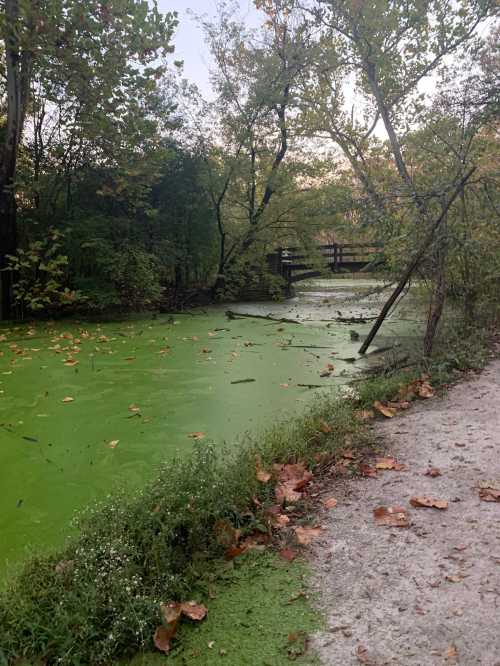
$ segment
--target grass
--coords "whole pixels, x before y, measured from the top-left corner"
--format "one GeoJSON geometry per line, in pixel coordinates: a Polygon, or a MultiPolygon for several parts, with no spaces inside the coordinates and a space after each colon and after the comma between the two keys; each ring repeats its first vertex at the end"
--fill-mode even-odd
{"type": "MultiPolygon", "coordinates": [[[[338,395],[318,401],[309,411],[285,424],[279,424],[259,436],[241,439],[235,453],[200,442],[191,457],[165,464],[154,481],[133,497],[117,494],[78,517],[79,535],[58,553],[32,559],[12,581],[0,599],[0,664],[10,664],[23,657],[29,663],[72,665],[117,663],[138,653],[147,654],[153,649],[153,631],[161,623],[160,602],[195,599],[210,606],[209,620],[195,628],[183,626],[170,663],[216,664],[226,657],[220,650],[233,655],[227,663],[257,663],[279,665],[290,658],[285,632],[308,632],[315,624],[314,616],[302,601],[289,609],[282,599],[291,592],[288,586],[300,583],[301,565],[280,565],[271,553],[224,565],[224,546],[217,537],[217,523],[225,521],[245,534],[270,531],[263,510],[275,501],[271,484],[258,483],[255,466],[258,455],[266,469],[273,463],[306,460],[314,470],[316,453],[326,453],[334,457],[348,442],[349,448],[367,444],[367,433],[355,415],[356,410],[392,396],[420,372],[421,366],[408,371],[392,373],[356,385],[357,399],[345,399],[338,395]],[[221,590],[214,600],[214,587],[221,590]],[[278,629],[272,628],[277,617],[278,629]]],[[[448,381],[465,363],[485,361],[484,339],[478,336],[465,356],[448,345],[448,355],[439,356],[429,369],[448,381]]],[[[164,663],[164,658],[147,655],[132,663],[140,664],[164,663]]]]}

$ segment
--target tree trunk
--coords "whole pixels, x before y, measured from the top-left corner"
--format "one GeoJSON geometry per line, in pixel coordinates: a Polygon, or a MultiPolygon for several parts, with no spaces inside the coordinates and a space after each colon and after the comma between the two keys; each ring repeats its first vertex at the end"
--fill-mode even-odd
{"type": "Polygon", "coordinates": [[[446,239],[444,233],[436,250],[436,261],[435,282],[429,308],[429,312],[424,342],[424,356],[429,358],[432,354],[433,346],[437,330],[444,306],[445,300],[445,279],[446,257],[446,239]]]}
{"type": "Polygon", "coordinates": [[[19,0],[5,0],[5,21],[4,34],[7,90],[7,120],[4,143],[0,152],[0,263],[1,297],[0,310],[1,318],[6,319],[12,317],[12,274],[4,270],[8,262],[8,255],[16,253],[17,245],[15,183],[18,150],[22,132],[28,96],[32,59],[32,53],[28,50],[21,53],[19,42],[19,0]]]}
{"type": "Polygon", "coordinates": [[[435,234],[441,224],[445,219],[449,209],[466,184],[468,180],[475,171],[477,167],[472,167],[462,178],[449,198],[440,215],[431,226],[420,248],[410,262],[399,281],[397,286],[383,307],[378,317],[359,351],[360,354],[365,354],[371,343],[372,343],[389,312],[399,296],[403,291],[410,278],[424,257],[427,250],[432,244],[435,234]]]}

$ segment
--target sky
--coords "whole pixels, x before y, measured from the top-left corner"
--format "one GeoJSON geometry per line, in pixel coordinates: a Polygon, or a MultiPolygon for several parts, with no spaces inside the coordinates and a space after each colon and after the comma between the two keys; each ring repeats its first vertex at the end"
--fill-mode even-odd
{"type": "MultiPolygon", "coordinates": [[[[196,83],[204,97],[210,97],[209,69],[210,63],[210,56],[209,51],[204,41],[203,35],[192,16],[189,15],[188,10],[192,10],[195,14],[206,14],[213,17],[216,13],[216,0],[157,0],[160,12],[177,11],[180,23],[174,38],[175,53],[173,59],[184,60],[184,76],[190,81],[196,83]]],[[[241,17],[247,23],[253,26],[259,24],[259,13],[256,9],[252,0],[238,0],[240,7],[241,17]]]]}

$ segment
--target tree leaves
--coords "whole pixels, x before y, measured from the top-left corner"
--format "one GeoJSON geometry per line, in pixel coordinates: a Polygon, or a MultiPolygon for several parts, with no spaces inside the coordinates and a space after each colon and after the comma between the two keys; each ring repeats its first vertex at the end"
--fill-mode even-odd
{"type": "Polygon", "coordinates": [[[433,508],[441,510],[444,510],[448,508],[448,501],[429,497],[421,496],[415,496],[410,499],[410,504],[417,508],[433,508]]]}
{"type": "Polygon", "coordinates": [[[197,622],[201,621],[206,617],[208,610],[206,607],[194,601],[176,602],[163,603],[159,606],[165,623],[157,627],[153,637],[156,648],[165,653],[171,652],[171,642],[177,631],[178,625],[183,615],[193,621],[197,622]]]}

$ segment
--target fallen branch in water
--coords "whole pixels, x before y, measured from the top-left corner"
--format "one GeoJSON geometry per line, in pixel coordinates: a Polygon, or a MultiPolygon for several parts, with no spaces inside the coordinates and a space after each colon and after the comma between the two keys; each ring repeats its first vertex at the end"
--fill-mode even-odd
{"type": "Polygon", "coordinates": [[[277,318],[270,315],[263,315],[247,313],[240,313],[229,310],[225,312],[227,319],[233,320],[241,318],[254,318],[268,320],[279,323],[283,323],[302,324],[302,322],[298,320],[294,320],[285,318],[277,318]]]}
{"type": "Polygon", "coordinates": [[[230,383],[234,385],[235,384],[239,384],[255,382],[257,380],[253,378],[247,378],[245,379],[244,379],[232,381],[230,383]]]}

